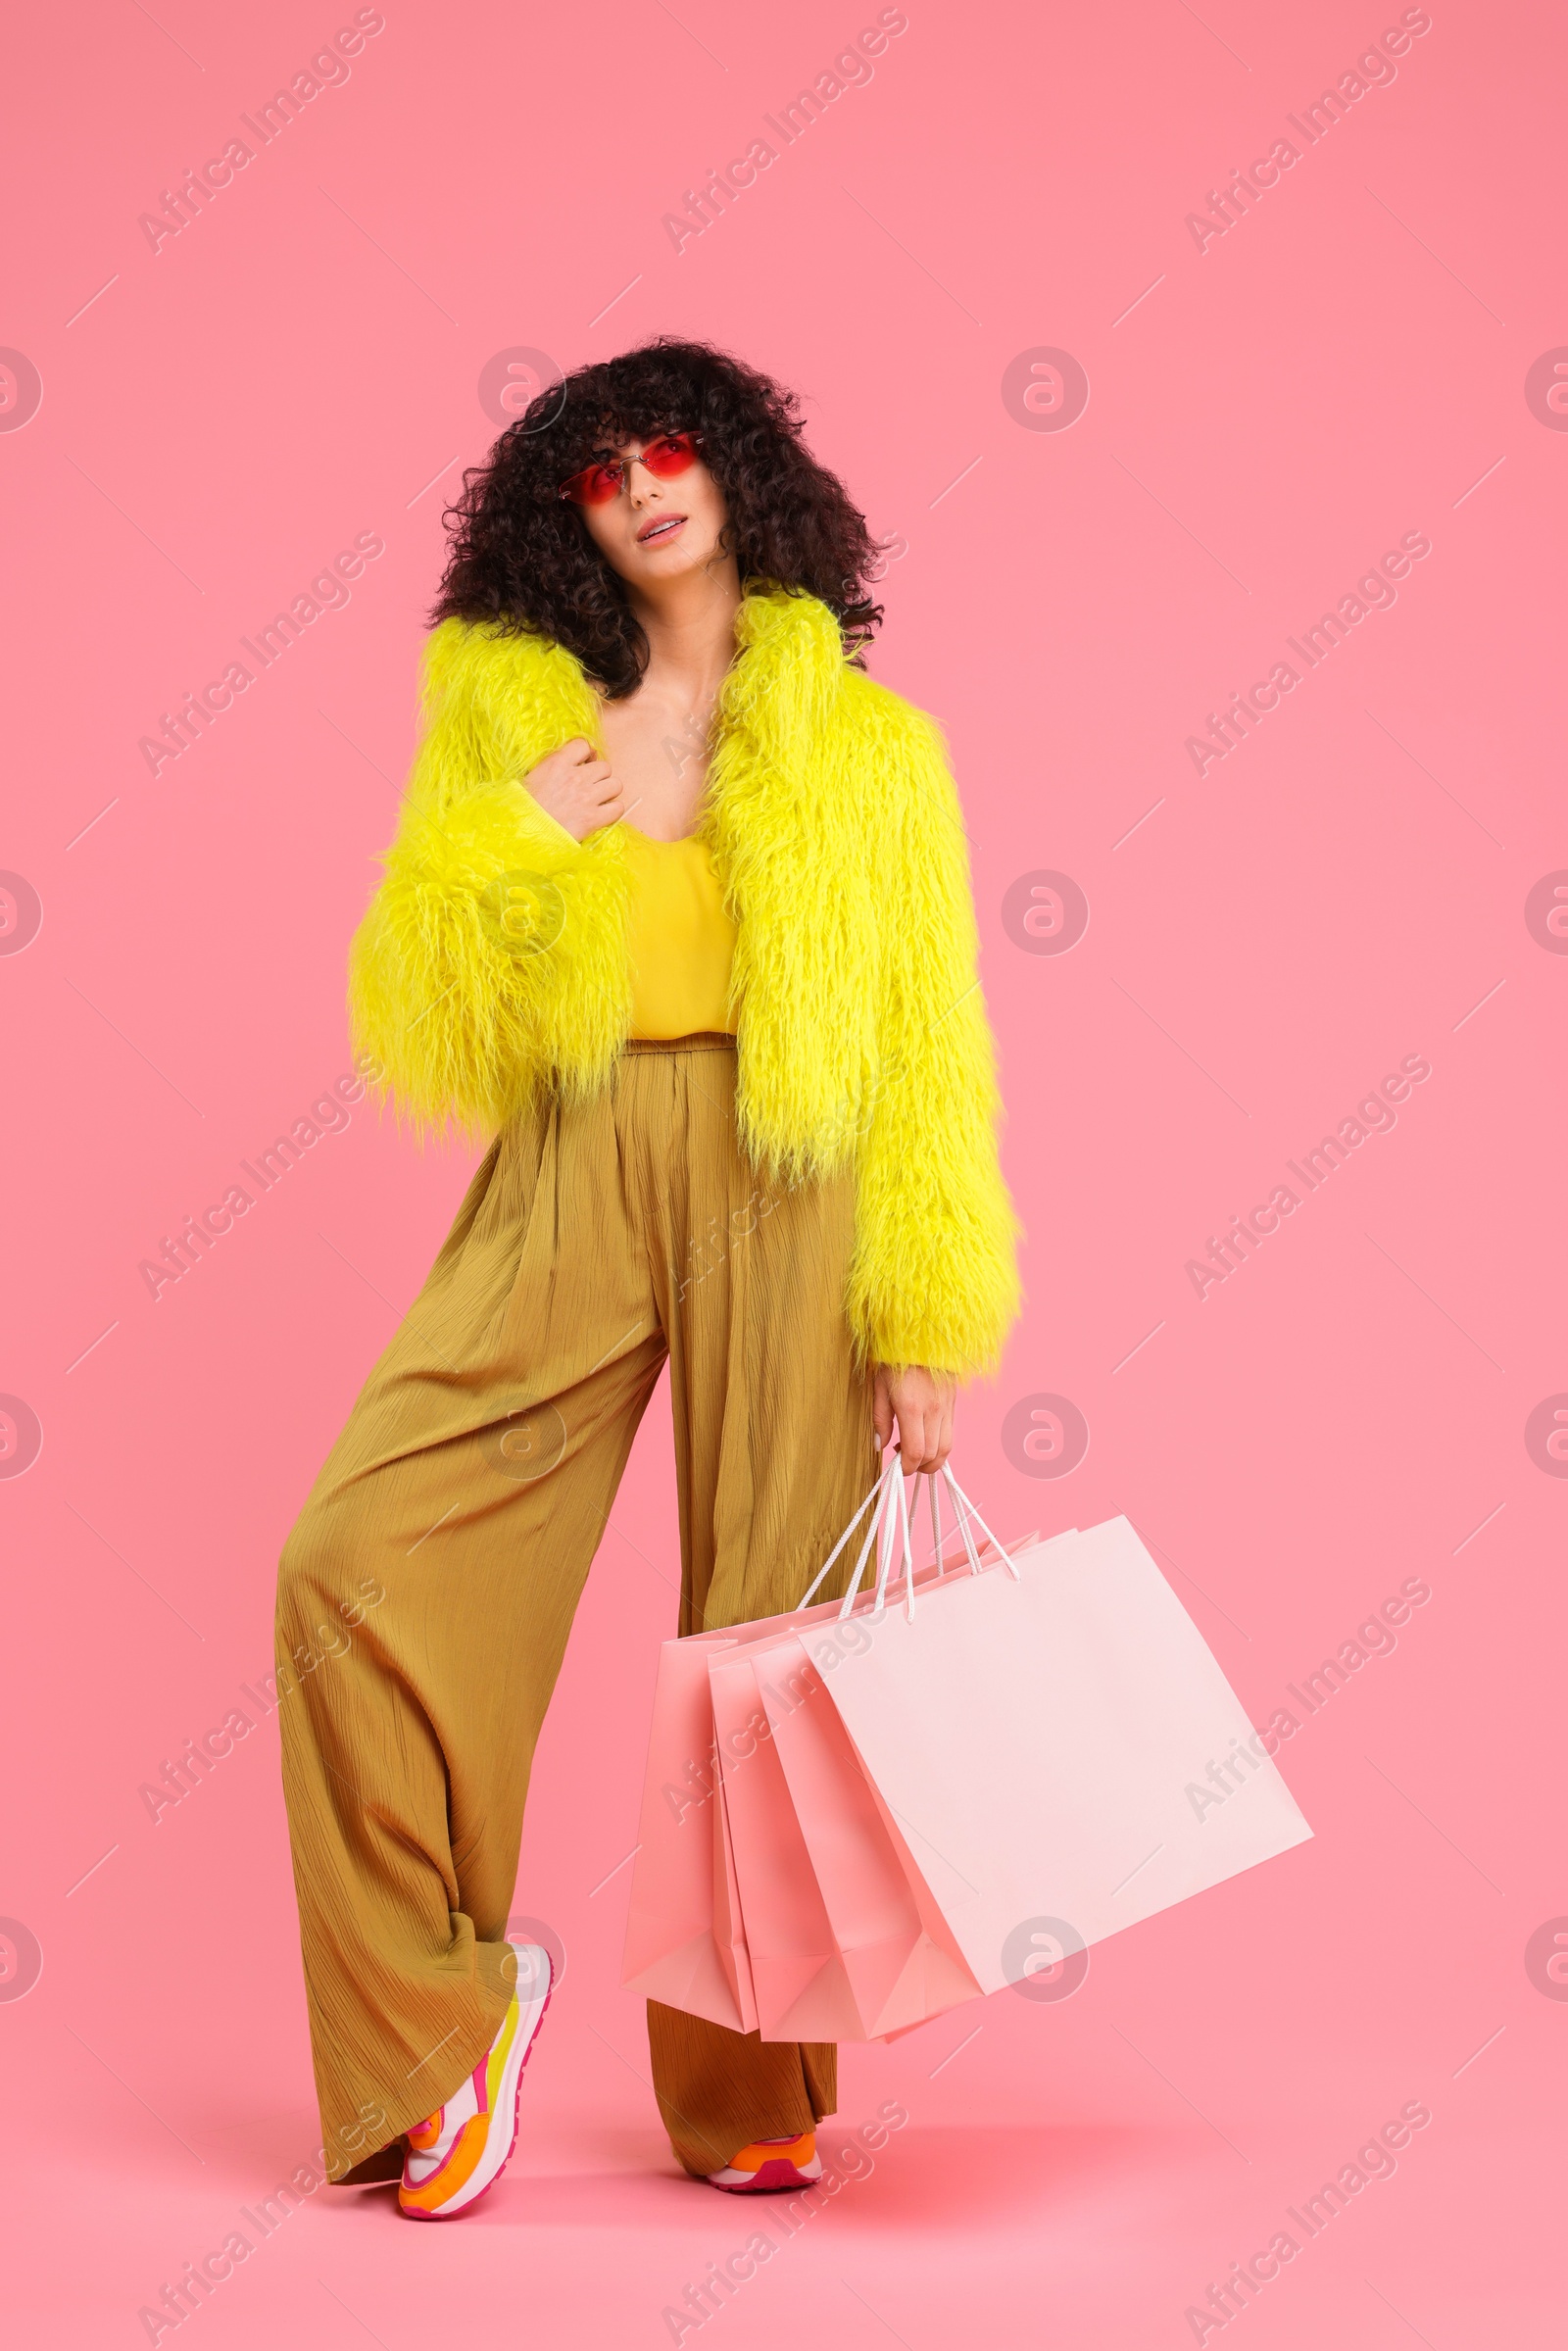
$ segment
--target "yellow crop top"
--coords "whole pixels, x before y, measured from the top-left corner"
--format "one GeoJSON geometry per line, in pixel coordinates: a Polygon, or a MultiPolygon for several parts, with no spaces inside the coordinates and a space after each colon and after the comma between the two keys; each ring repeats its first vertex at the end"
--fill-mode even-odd
{"type": "Polygon", "coordinates": [[[651,839],[628,822],[623,824],[632,885],[628,911],[630,962],[633,994],[631,1035],[643,1039],[670,1039],[702,1032],[734,1033],[737,1020],[726,1004],[737,929],[725,909],[707,843],[696,836],[668,842],[651,839]]]}

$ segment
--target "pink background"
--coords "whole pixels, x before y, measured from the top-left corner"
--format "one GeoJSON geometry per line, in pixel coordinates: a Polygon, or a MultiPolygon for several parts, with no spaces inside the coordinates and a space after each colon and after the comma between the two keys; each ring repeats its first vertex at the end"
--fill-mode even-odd
{"type": "MultiPolygon", "coordinates": [[[[1008,1530],[1133,1517],[1258,1722],[1410,1576],[1433,1596],[1281,1754],[1316,1841],[1097,1950],[1085,1987],[1061,2005],[1010,1995],[843,2062],[845,2126],[898,2097],[909,2125],[701,2334],[755,2345],[1051,2341],[1123,2350],[1195,2340],[1186,2311],[1410,2099],[1432,2124],[1248,2309],[1251,2346],[1484,2347],[1537,2340],[1553,2300],[1545,2163],[1568,2012],[1529,1938],[1568,1910],[1560,1833],[1563,1466],[1524,1442],[1528,1414],[1563,1390],[1562,957],[1525,900],[1568,859],[1553,694],[1562,639],[1563,421],[1524,381],[1568,335],[1561,300],[1561,17],[1434,0],[1431,27],[1238,223],[1200,252],[1185,218],[1361,55],[1399,9],[1146,0],[1113,13],[909,3],[907,29],[714,224],[676,253],[662,220],[877,16],[818,0],[768,13],[722,0],[537,11],[388,0],[384,28],[193,223],[153,252],[137,222],[354,13],[88,4],[15,34],[5,196],[17,236],[0,337],[39,371],[42,407],[1,441],[9,695],[0,862],[38,893],[42,930],[0,963],[10,1119],[0,1386],[39,1416],[43,1451],[0,1495],[12,1601],[2,1739],[11,1809],[0,1908],[38,1938],[42,1977],[1,2009],[16,2338],[94,2347],[147,2339],[136,2315],[317,2144],[273,1721],[154,1826],[137,1792],[268,1669],[274,1558],[322,1454],[448,1228],[472,1159],[414,1151],[361,1107],[156,1303],[137,1266],[346,1070],[343,961],[411,752],[416,651],[442,556],[440,506],[495,435],[475,388],[494,354],[528,346],[572,366],[665,328],[714,337],[801,388],[812,441],[897,546],[874,670],[942,716],[966,803],[1030,1302],[999,1383],[967,1399],[958,1465],[1008,1530]],[[364,530],[386,552],[197,745],[151,776],[137,742],[364,530]],[[1433,1074],[1242,1269],[1200,1300],[1184,1266],[1409,1053],[1433,1074]],[[1185,739],[1413,530],[1432,551],[1238,749],[1198,776],[1185,739]],[[1024,953],[1002,919],[1008,887],[1040,869],[1069,874],[1092,911],[1070,953],[1024,953]],[[1028,430],[1001,394],[1004,369],[1041,346],[1072,354],[1092,392],[1069,431],[1028,430]],[[1037,1478],[1002,1424],[1042,1393],[1073,1400],[1091,1444],[1066,1479],[1037,1478]]],[[[569,1970],[530,2074],[520,2153],[484,2211],[448,2235],[398,2225],[385,2195],[306,2202],[202,2308],[207,2346],[416,2344],[506,2330],[543,2345],[668,2342],[662,2313],[755,2223],[675,2176],[648,2094],[642,2011],[616,1979],[655,1646],[673,1627],[673,1491],[662,1399],[640,1438],[540,1752],[516,1904],[564,1939],[569,1970]]]]}

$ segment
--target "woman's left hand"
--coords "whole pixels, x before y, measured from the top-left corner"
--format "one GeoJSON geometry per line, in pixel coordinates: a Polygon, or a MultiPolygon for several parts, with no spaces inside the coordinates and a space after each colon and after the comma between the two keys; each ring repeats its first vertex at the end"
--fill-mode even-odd
{"type": "Polygon", "coordinates": [[[897,1371],[878,1365],[874,1377],[874,1425],[879,1445],[885,1451],[897,1424],[900,1460],[905,1476],[939,1470],[945,1465],[952,1450],[957,1382],[950,1375],[916,1366],[897,1371]]]}

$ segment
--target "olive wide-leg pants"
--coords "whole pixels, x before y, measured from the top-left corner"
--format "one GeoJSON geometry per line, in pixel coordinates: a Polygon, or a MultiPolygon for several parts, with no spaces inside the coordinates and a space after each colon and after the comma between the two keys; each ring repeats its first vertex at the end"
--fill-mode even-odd
{"type": "MultiPolygon", "coordinates": [[[[844,1301],[854,1224],[849,1179],[788,1187],[763,1181],[737,1147],[733,1040],[707,1037],[628,1047],[607,1090],[586,1104],[550,1102],[509,1125],[490,1147],[422,1290],[367,1383],[283,1549],[276,1605],[283,1762],[316,2077],[328,2173],[337,2181],[395,2176],[403,2132],[454,2093],[489,2046],[508,2008],[514,1963],[507,1942],[530,1761],[582,1591],[642,1412],[665,1359],[670,1363],[682,1558],[681,1634],[740,1622],[794,1605],[870,1484],[876,1465],[868,1372],[855,1360],[844,1301]]],[[[749,2140],[807,2130],[837,2105],[834,2047],[767,2042],[649,2003],[652,2077],[666,2131],[688,2172],[713,2171],[749,2140]]]]}

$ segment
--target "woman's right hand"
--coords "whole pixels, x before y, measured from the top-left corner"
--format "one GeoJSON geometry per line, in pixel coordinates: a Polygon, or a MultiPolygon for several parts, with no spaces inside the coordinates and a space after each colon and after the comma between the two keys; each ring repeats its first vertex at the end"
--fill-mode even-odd
{"type": "Polygon", "coordinates": [[[535,765],[522,779],[523,785],[540,806],[579,842],[589,833],[620,817],[624,808],[623,796],[609,764],[584,737],[567,741],[535,765]]]}

